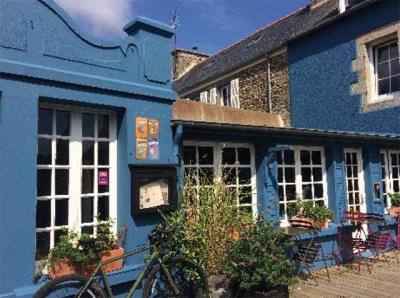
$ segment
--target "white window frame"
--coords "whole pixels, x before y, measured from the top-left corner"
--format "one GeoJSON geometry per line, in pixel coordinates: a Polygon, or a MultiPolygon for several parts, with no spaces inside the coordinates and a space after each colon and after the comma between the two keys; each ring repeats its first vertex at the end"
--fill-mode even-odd
{"type": "Polygon", "coordinates": [[[220,102],[221,106],[225,106],[232,107],[231,96],[231,86],[229,85],[225,85],[220,88],[220,96],[221,100],[220,102]],[[227,99],[227,105],[225,105],[224,100],[224,94],[223,96],[224,90],[226,90],[228,98],[227,99]]]}
{"type": "MultiPolygon", "coordinates": [[[[258,214],[257,205],[256,175],[255,160],[255,151],[254,146],[250,144],[240,143],[227,143],[207,142],[185,141],[182,146],[211,147],[213,148],[213,165],[215,176],[222,177],[223,167],[232,167],[239,168],[249,167],[251,171],[251,185],[245,185],[241,184],[240,186],[251,187],[252,191],[252,202],[249,204],[240,204],[238,197],[237,200],[237,207],[251,207],[253,214],[254,218],[256,218],[258,214]],[[225,148],[246,148],[250,149],[250,165],[242,165],[238,164],[225,166],[221,164],[222,162],[222,152],[225,148]]],[[[211,166],[209,165],[198,165],[198,156],[196,157],[196,164],[190,165],[183,165],[184,169],[195,168],[195,169],[208,168],[211,166]]],[[[239,187],[238,178],[236,176],[236,185],[227,185],[227,187],[239,187]]],[[[198,155],[198,151],[196,149],[196,154],[198,155]]]]}
{"type": "MultiPolygon", "coordinates": [[[[327,183],[326,168],[325,149],[321,147],[294,146],[291,151],[295,152],[294,153],[294,165],[285,165],[283,160],[283,164],[279,165],[278,163],[278,168],[290,167],[295,169],[295,182],[286,183],[285,176],[282,172],[282,177],[283,181],[280,183],[278,179],[278,187],[281,186],[285,189],[285,185],[294,185],[296,191],[295,196],[302,196],[303,184],[313,184],[315,181],[307,182],[302,182],[302,178],[301,171],[302,167],[300,157],[300,153],[302,150],[311,151],[319,151],[321,154],[321,165],[314,165],[310,164],[303,167],[320,167],[322,172],[323,198],[312,199],[312,201],[317,202],[323,202],[324,206],[328,206],[327,183]]],[[[283,204],[286,211],[289,203],[294,203],[296,198],[292,200],[288,200],[286,194],[282,199],[278,197],[279,203],[279,207],[283,204]]],[[[287,212],[281,218],[281,226],[285,226],[289,225],[287,212]]]]}
{"type": "MultiPolygon", "coordinates": [[[[377,49],[390,43],[397,42],[400,49],[399,41],[398,37],[392,34],[384,38],[373,41],[368,44],[368,50],[369,64],[371,83],[370,82],[371,94],[371,102],[377,102],[389,100],[392,100],[400,95],[400,92],[396,92],[380,95],[378,93],[378,85],[377,62],[377,49]]],[[[400,54],[398,58],[400,60],[400,54]]]]}
{"type": "Polygon", "coordinates": [[[381,163],[382,171],[382,182],[384,185],[384,190],[382,193],[384,200],[385,203],[386,201],[387,206],[384,206],[390,208],[391,204],[390,197],[388,197],[389,192],[390,193],[394,193],[395,192],[394,187],[394,181],[398,181],[396,182],[400,184],[400,150],[380,150],[381,158],[383,154],[384,161],[384,165],[383,163],[381,163]],[[392,159],[392,154],[397,154],[398,156],[397,165],[394,165],[392,159]],[[398,175],[397,179],[393,177],[393,168],[397,167],[398,175]],[[383,174],[383,170],[385,171],[386,175],[385,177],[383,174]]]}
{"type": "MultiPolygon", "coordinates": [[[[55,231],[60,230],[61,227],[55,227],[55,200],[61,198],[69,198],[68,226],[63,226],[69,229],[74,229],[80,232],[80,228],[89,224],[81,224],[81,198],[89,194],[81,195],[81,170],[89,166],[82,166],[82,141],[90,139],[95,141],[95,161],[97,161],[97,142],[103,140],[109,141],[109,166],[101,166],[101,168],[109,168],[109,192],[100,194],[100,196],[109,196],[109,217],[117,219],[117,120],[116,113],[108,110],[93,109],[43,103],[39,105],[39,108],[70,111],[70,137],[55,137],[53,128],[53,135],[38,135],[37,138],[44,137],[52,139],[52,161],[51,165],[37,165],[37,169],[47,169],[64,168],[69,169],[69,188],[68,195],[55,195],[55,170],[52,171],[51,184],[51,195],[47,196],[37,197],[37,200],[44,199],[51,200],[51,226],[44,228],[36,228],[36,232],[50,232],[50,249],[54,247],[55,243],[55,231]],[[82,137],[82,113],[100,114],[109,116],[109,138],[107,139],[82,137]],[[55,165],[55,148],[57,139],[69,139],[69,165],[63,166],[55,165]]],[[[94,193],[89,195],[98,198],[98,186],[96,182],[94,185],[94,193]]],[[[98,181],[98,172],[94,170],[94,181],[98,181]]],[[[97,208],[97,198],[94,204],[95,211],[97,208]]],[[[53,113],[53,126],[55,125],[55,116],[53,113]]],[[[116,223],[113,228],[113,232],[116,233],[116,223]]],[[[94,165],[93,169],[97,169],[99,165],[94,165]]],[[[96,223],[97,219],[95,219],[91,226],[96,223]]],[[[95,130],[97,125],[95,121],[95,130]]]]}

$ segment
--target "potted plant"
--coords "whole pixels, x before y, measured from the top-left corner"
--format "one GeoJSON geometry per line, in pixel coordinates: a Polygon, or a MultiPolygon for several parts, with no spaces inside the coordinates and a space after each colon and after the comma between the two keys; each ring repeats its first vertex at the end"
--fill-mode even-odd
{"type": "Polygon", "coordinates": [[[392,216],[398,217],[400,214],[400,193],[392,193],[387,195],[390,197],[391,203],[391,207],[389,208],[388,209],[389,214],[392,216]]]}
{"type": "Polygon", "coordinates": [[[283,234],[278,228],[278,224],[267,221],[260,217],[254,224],[243,230],[238,241],[232,241],[226,251],[226,263],[224,270],[229,287],[241,297],[253,297],[257,296],[268,297],[288,297],[288,286],[294,284],[297,280],[293,273],[294,271],[294,262],[288,258],[288,252],[292,249],[294,244],[292,239],[283,234]]]}
{"type": "Polygon", "coordinates": [[[291,216],[291,222],[301,223],[302,222],[308,222],[314,227],[319,229],[322,228],[327,228],[329,223],[327,222],[333,218],[333,211],[324,205],[315,204],[312,200],[307,200],[300,198],[297,198],[295,203],[288,205],[287,209],[287,213],[290,218],[291,216]]]}
{"type": "MultiPolygon", "coordinates": [[[[79,245],[79,241],[91,238],[93,236],[83,233],[78,233],[77,231],[64,229],[64,233],[60,238],[55,247],[50,250],[49,256],[47,261],[48,269],[48,273],[51,278],[76,273],[86,275],[90,275],[94,268],[96,261],[95,248],[101,255],[101,260],[105,261],[124,253],[123,249],[120,245],[124,239],[126,229],[125,225],[115,236],[110,229],[116,221],[110,219],[106,221],[100,222],[95,226],[97,230],[97,237],[96,248],[79,245]]],[[[123,259],[108,264],[104,267],[105,271],[109,271],[122,268],[122,265],[123,259]]]]}

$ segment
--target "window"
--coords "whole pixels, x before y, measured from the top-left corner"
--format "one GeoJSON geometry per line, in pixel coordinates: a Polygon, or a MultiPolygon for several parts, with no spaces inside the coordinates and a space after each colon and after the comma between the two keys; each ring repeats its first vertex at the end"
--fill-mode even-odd
{"type": "Polygon", "coordinates": [[[306,199],[312,200],[317,204],[327,205],[325,164],[324,151],[322,148],[293,147],[293,150],[288,150],[277,152],[278,172],[278,191],[280,207],[280,217],[284,220],[288,219],[286,214],[287,206],[296,201],[296,196],[299,195],[306,199]]]}
{"type": "Polygon", "coordinates": [[[229,85],[223,86],[220,90],[221,105],[225,106],[229,106],[237,108],[240,108],[239,93],[239,79],[235,79],[231,81],[229,85]]]}
{"type": "Polygon", "coordinates": [[[221,105],[226,106],[232,106],[231,101],[231,90],[229,85],[227,86],[222,87],[220,93],[221,91],[221,105]]]}
{"type": "Polygon", "coordinates": [[[255,216],[257,213],[257,199],[255,179],[254,149],[251,145],[212,143],[184,143],[184,164],[185,174],[193,178],[193,182],[198,186],[200,182],[205,184],[211,185],[215,176],[224,177],[228,187],[234,189],[237,195],[237,206],[240,208],[245,208],[255,216]]]}
{"type": "Polygon", "coordinates": [[[400,192],[400,151],[392,151],[388,150],[386,151],[381,151],[380,157],[381,157],[382,176],[383,188],[383,195],[385,207],[390,207],[391,205],[390,199],[387,194],[390,193],[396,193],[400,192]]]}
{"type": "Polygon", "coordinates": [[[36,220],[36,260],[46,257],[48,253],[62,233],[62,227],[74,228],[82,232],[93,234],[93,228],[97,220],[104,220],[109,217],[116,218],[116,171],[115,167],[116,145],[116,134],[115,115],[112,113],[74,108],[43,106],[39,108],[37,162],[37,197],[36,220]],[[99,215],[98,219],[93,217],[99,215]]]}
{"type": "Polygon", "coordinates": [[[397,39],[375,46],[373,50],[374,52],[375,87],[378,99],[384,98],[383,97],[400,91],[399,51],[397,39]]]}

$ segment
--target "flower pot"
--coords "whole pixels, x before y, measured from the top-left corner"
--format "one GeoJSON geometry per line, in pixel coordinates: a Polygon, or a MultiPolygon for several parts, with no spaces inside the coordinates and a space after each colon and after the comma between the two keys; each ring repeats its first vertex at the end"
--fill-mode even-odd
{"type": "Polygon", "coordinates": [[[311,227],[318,229],[327,228],[329,227],[329,222],[327,218],[321,226],[321,224],[317,224],[314,220],[310,218],[302,217],[292,216],[290,220],[290,222],[291,226],[296,227],[310,228],[311,227]]]}
{"type": "MultiPolygon", "coordinates": [[[[101,260],[103,262],[124,254],[124,250],[122,247],[118,247],[117,249],[107,251],[107,252],[102,255],[101,260]]],[[[104,266],[104,270],[107,272],[120,269],[123,267],[123,260],[122,258],[120,259],[115,261],[104,266]]]]}
{"type": "Polygon", "coordinates": [[[94,265],[85,267],[83,268],[77,268],[71,265],[69,261],[67,260],[60,260],[54,267],[54,268],[49,267],[48,270],[48,274],[51,279],[62,276],[73,274],[90,275],[96,267],[94,265]]]}
{"type": "Polygon", "coordinates": [[[398,217],[400,214],[400,207],[392,207],[387,209],[389,213],[391,216],[398,217]]]}

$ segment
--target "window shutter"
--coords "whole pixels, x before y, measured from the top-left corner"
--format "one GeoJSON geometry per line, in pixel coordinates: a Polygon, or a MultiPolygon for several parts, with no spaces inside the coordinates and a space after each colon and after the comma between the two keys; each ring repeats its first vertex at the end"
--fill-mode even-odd
{"type": "Polygon", "coordinates": [[[210,103],[212,104],[216,104],[216,95],[217,93],[216,88],[212,88],[210,91],[210,103]]]}
{"type": "Polygon", "coordinates": [[[200,102],[208,103],[207,102],[207,91],[203,91],[205,92],[201,92],[200,95],[200,102]]]}
{"type": "Polygon", "coordinates": [[[231,81],[231,106],[236,108],[240,108],[239,95],[239,79],[235,79],[231,81]]]}

